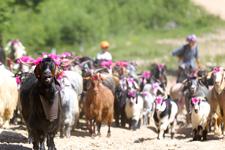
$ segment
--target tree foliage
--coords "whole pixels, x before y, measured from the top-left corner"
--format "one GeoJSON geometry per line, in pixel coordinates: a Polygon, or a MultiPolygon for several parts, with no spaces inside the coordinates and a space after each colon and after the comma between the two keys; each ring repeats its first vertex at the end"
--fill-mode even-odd
{"type": "Polygon", "coordinates": [[[209,24],[213,22],[214,17],[206,15],[202,11],[198,9],[188,0],[139,0],[5,0],[0,2],[0,33],[3,37],[5,42],[10,39],[17,38],[21,39],[30,50],[35,50],[50,47],[77,47],[85,45],[90,45],[101,40],[117,35],[121,33],[138,32],[142,31],[164,29],[169,22],[173,22],[176,28],[189,27],[198,27],[211,25],[209,24]]]}

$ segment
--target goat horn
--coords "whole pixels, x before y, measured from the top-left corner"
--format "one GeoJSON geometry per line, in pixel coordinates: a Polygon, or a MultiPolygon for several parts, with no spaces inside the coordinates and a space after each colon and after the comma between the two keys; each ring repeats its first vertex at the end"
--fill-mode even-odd
{"type": "Polygon", "coordinates": [[[93,72],[97,73],[101,71],[105,71],[104,70],[108,72],[107,68],[99,68],[97,69],[93,72]]]}
{"type": "Polygon", "coordinates": [[[83,65],[87,63],[92,62],[91,60],[87,60],[81,63],[81,65],[83,65]]]}
{"type": "Polygon", "coordinates": [[[83,77],[84,80],[88,80],[92,78],[89,76],[87,77],[83,77]]]}
{"type": "Polygon", "coordinates": [[[67,66],[71,64],[76,60],[72,59],[67,62],[65,62],[61,65],[63,66],[67,66]]]}
{"type": "Polygon", "coordinates": [[[35,64],[32,62],[28,63],[21,60],[19,61],[24,65],[29,66],[33,66],[35,64]]]}
{"type": "Polygon", "coordinates": [[[182,81],[182,85],[183,84],[187,82],[187,79],[186,79],[182,81]]]}

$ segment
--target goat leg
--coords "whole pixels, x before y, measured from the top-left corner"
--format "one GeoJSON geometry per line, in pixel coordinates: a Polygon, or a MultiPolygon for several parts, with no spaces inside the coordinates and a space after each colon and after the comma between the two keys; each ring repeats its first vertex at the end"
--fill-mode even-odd
{"type": "Polygon", "coordinates": [[[203,141],[206,141],[207,139],[207,129],[204,129],[202,134],[203,138],[203,141]]]}
{"type": "Polygon", "coordinates": [[[193,141],[196,141],[197,139],[197,129],[193,129],[193,141]]]}
{"type": "Polygon", "coordinates": [[[45,150],[45,142],[44,144],[45,140],[45,136],[43,135],[41,135],[40,138],[40,150],[45,150]]]}
{"type": "Polygon", "coordinates": [[[98,131],[97,135],[100,136],[101,136],[100,130],[101,126],[101,122],[97,122],[97,131],[98,131]]]}
{"type": "Polygon", "coordinates": [[[47,142],[48,150],[56,150],[55,144],[54,141],[54,134],[51,133],[47,135],[47,142]]]}
{"type": "Polygon", "coordinates": [[[111,130],[110,129],[111,125],[110,124],[112,123],[108,123],[108,128],[107,137],[110,137],[111,135],[111,130]]]}
{"type": "Polygon", "coordinates": [[[87,121],[87,127],[91,136],[92,136],[93,131],[92,130],[92,120],[90,119],[88,120],[87,121]]]}
{"type": "Polygon", "coordinates": [[[174,137],[175,131],[175,121],[171,123],[170,124],[171,132],[170,130],[171,134],[171,139],[175,138],[174,137]]]}
{"type": "Polygon", "coordinates": [[[39,143],[36,138],[33,140],[33,149],[35,150],[39,150],[39,143]]]}
{"type": "Polygon", "coordinates": [[[126,119],[126,115],[124,111],[125,110],[122,110],[121,115],[121,125],[124,129],[125,127],[126,121],[127,117],[126,119]]]}
{"type": "Polygon", "coordinates": [[[93,120],[93,135],[96,135],[96,131],[95,133],[96,127],[96,122],[97,121],[93,120]]]}
{"type": "Polygon", "coordinates": [[[64,124],[61,124],[60,127],[60,138],[63,138],[64,136],[64,124]]]}
{"type": "Polygon", "coordinates": [[[71,135],[71,126],[68,124],[66,124],[65,127],[65,133],[67,138],[69,138],[71,135]]]}

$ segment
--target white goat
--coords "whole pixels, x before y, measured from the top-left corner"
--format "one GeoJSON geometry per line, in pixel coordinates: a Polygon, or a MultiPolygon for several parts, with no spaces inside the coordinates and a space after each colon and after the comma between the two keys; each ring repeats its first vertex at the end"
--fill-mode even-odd
{"type": "Polygon", "coordinates": [[[208,125],[208,119],[210,112],[210,106],[208,102],[207,102],[205,98],[201,97],[194,97],[191,99],[192,109],[191,114],[191,118],[193,133],[193,140],[201,140],[201,139],[203,136],[203,140],[207,140],[208,125]]]}
{"type": "Polygon", "coordinates": [[[137,91],[129,91],[128,94],[128,98],[126,100],[125,108],[125,112],[126,116],[129,121],[129,128],[135,130],[138,128],[140,128],[142,115],[143,111],[143,104],[144,106],[143,98],[139,95],[138,95],[137,91]]]}
{"type": "Polygon", "coordinates": [[[3,64],[0,64],[0,126],[2,126],[5,122],[10,120],[13,116],[14,111],[16,108],[18,101],[18,93],[16,80],[13,73],[11,72],[7,69],[5,67],[3,64]]]}
{"type": "Polygon", "coordinates": [[[61,120],[60,135],[62,138],[65,134],[67,136],[65,137],[70,137],[70,134],[73,127],[74,126],[76,125],[79,118],[79,95],[81,94],[82,86],[80,83],[82,83],[82,80],[79,79],[79,75],[75,72],[71,71],[64,71],[64,73],[61,79],[60,80],[61,88],[60,92],[61,96],[61,103],[62,107],[61,120]]]}
{"type": "Polygon", "coordinates": [[[143,96],[144,104],[143,115],[144,121],[143,119],[144,124],[150,124],[150,118],[151,118],[154,107],[154,101],[157,95],[158,91],[162,93],[164,93],[163,89],[159,86],[159,83],[155,82],[157,83],[147,84],[145,85],[142,92],[141,91],[142,98],[143,96]]]}

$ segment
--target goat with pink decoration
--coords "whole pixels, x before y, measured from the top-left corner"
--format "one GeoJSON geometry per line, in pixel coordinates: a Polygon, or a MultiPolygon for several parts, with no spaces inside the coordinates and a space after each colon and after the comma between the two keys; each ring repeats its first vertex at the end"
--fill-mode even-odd
{"type": "Polygon", "coordinates": [[[161,139],[164,137],[165,137],[165,133],[170,129],[171,137],[173,139],[175,132],[175,125],[176,117],[178,112],[178,108],[177,104],[170,98],[171,97],[165,98],[161,96],[157,96],[155,100],[155,108],[153,117],[155,122],[156,128],[157,126],[158,137],[156,138],[161,139]]]}
{"type": "Polygon", "coordinates": [[[191,114],[191,120],[193,132],[193,140],[199,140],[204,139],[202,140],[207,140],[208,124],[209,122],[210,106],[206,99],[207,98],[201,97],[193,97],[191,100],[192,107],[191,114]]]}
{"type": "Polygon", "coordinates": [[[142,96],[138,93],[139,92],[135,90],[132,90],[128,91],[125,107],[125,112],[126,116],[129,121],[129,128],[133,130],[137,130],[135,129],[140,128],[141,124],[143,109],[144,102],[142,96]]]}

